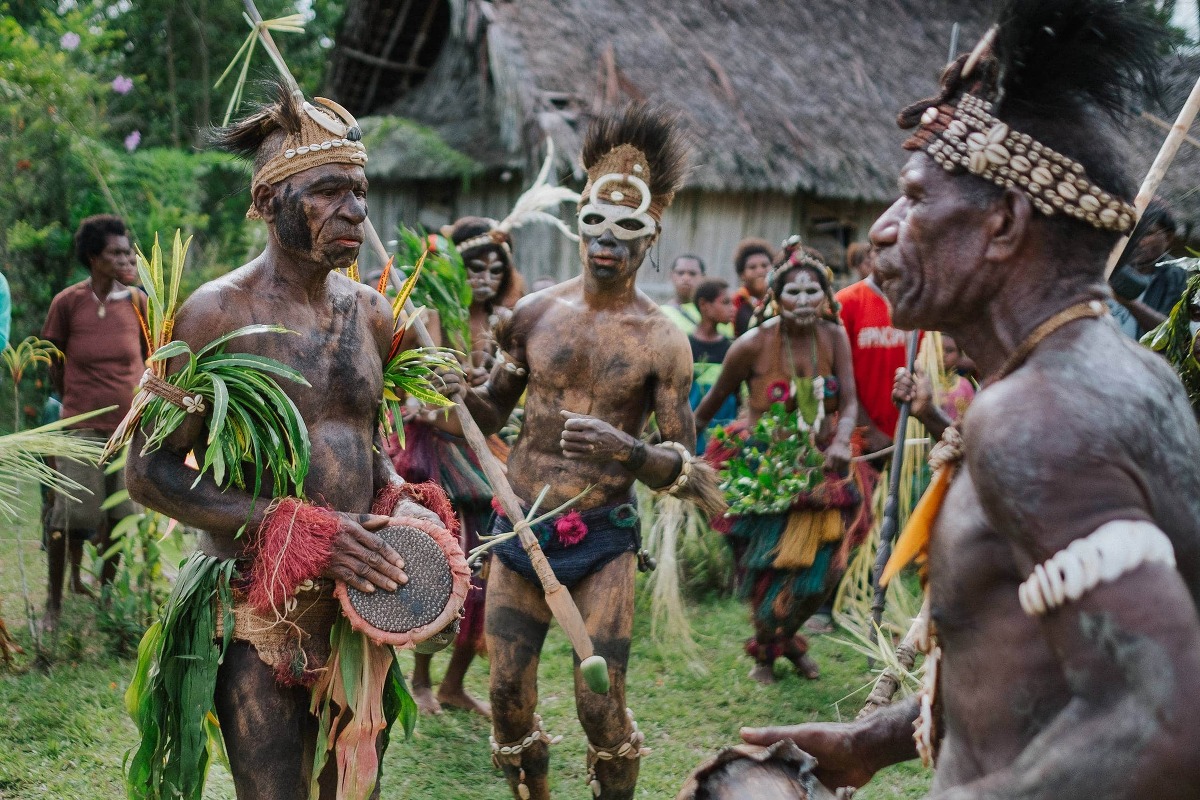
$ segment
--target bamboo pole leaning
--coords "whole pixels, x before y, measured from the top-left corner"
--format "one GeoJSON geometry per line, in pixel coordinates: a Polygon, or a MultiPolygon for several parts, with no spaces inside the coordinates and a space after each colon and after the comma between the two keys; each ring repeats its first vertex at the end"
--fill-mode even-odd
{"type": "MultiPolygon", "coordinates": [[[[567,636],[580,660],[581,672],[589,688],[599,694],[607,693],[610,686],[607,664],[602,656],[597,655],[581,615],[568,589],[558,581],[524,516],[520,501],[508,482],[502,466],[488,446],[485,438],[465,405],[461,402],[454,405],[454,411],[463,430],[464,436],[475,455],[505,514],[512,521],[522,547],[527,554],[542,586],[547,605],[567,636]]],[[[266,50],[282,77],[293,91],[299,91],[299,87],[281,55],[252,0],[243,0],[249,16],[266,50]]],[[[421,347],[435,347],[434,341],[410,300],[405,308],[421,347]]],[[[364,221],[367,243],[383,263],[389,258],[385,247],[369,218],[364,221]]]]}
{"type": "MultiPolygon", "coordinates": [[[[1200,109],[1200,78],[1198,78],[1189,96],[1180,111],[1138,192],[1134,203],[1136,214],[1135,227],[1157,191],[1180,147],[1188,136],[1188,132],[1200,109]]],[[[1131,233],[1122,236],[1110,254],[1105,270],[1105,281],[1110,278],[1130,242],[1131,233]]]]}

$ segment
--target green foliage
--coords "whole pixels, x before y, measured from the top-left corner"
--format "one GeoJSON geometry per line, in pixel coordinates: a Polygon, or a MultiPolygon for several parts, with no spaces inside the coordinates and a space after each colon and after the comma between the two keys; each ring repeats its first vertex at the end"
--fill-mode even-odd
{"type": "MultiPolygon", "coordinates": [[[[85,546],[90,572],[100,584],[104,563],[116,559],[117,569],[112,582],[102,585],[100,601],[97,608],[97,630],[106,637],[110,653],[121,658],[134,652],[137,644],[153,621],[156,610],[167,598],[169,587],[163,572],[163,565],[177,563],[183,551],[183,527],[161,514],[148,510],[122,518],[111,530],[109,547],[101,554],[90,541],[85,546]]],[[[128,499],[128,491],[122,490],[106,500],[103,507],[110,508],[128,499]]]]}
{"type": "Polygon", "coordinates": [[[436,131],[412,120],[400,117],[386,116],[364,120],[364,132],[363,143],[371,154],[371,176],[409,180],[458,179],[465,183],[484,172],[481,164],[446,144],[436,131]]]}
{"type": "Polygon", "coordinates": [[[411,275],[415,265],[428,250],[422,269],[422,276],[412,292],[411,299],[415,306],[429,308],[436,311],[449,346],[463,353],[471,353],[471,338],[469,313],[472,297],[472,293],[462,258],[454,244],[445,238],[437,235],[429,236],[401,225],[397,241],[396,263],[406,278],[411,275]]]}
{"type": "Polygon", "coordinates": [[[782,513],[790,509],[798,495],[810,491],[823,480],[824,457],[814,443],[811,429],[807,425],[801,428],[798,413],[787,411],[783,403],[775,403],[760,418],[751,431],[749,444],[723,430],[717,430],[715,437],[722,447],[735,449],[736,453],[721,471],[722,489],[730,500],[729,513],[736,514],[751,512],[761,514],[782,513]]]}
{"type": "Polygon", "coordinates": [[[1200,416],[1200,361],[1196,359],[1195,338],[1191,333],[1190,324],[1194,307],[1200,306],[1200,259],[1190,259],[1188,266],[1190,273],[1183,295],[1175,305],[1165,321],[1142,337],[1141,343],[1164,356],[1170,363],[1180,377],[1195,412],[1200,416]]]}
{"type": "Polygon", "coordinates": [[[126,784],[129,797],[138,800],[166,797],[200,800],[211,758],[208,718],[212,715],[218,666],[233,632],[231,580],[234,572],[234,560],[220,560],[196,552],[183,564],[174,589],[158,620],[148,629],[139,647],[136,671],[125,696],[126,709],[141,733],[141,743],[127,760],[126,784]],[[213,601],[221,600],[223,639],[217,640],[216,608],[213,601]]]}

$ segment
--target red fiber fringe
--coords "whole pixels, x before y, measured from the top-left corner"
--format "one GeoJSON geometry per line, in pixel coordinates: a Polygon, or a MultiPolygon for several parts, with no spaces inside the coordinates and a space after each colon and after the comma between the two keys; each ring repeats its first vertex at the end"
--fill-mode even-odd
{"type": "Polygon", "coordinates": [[[436,483],[431,481],[422,483],[390,483],[380,490],[372,504],[371,514],[394,517],[397,505],[404,500],[410,500],[436,514],[447,531],[456,538],[459,534],[459,519],[445,491],[436,483]]]}
{"type": "Polygon", "coordinates": [[[339,526],[338,517],[329,510],[306,504],[290,496],[280,501],[264,520],[259,529],[249,574],[248,601],[257,612],[267,615],[273,608],[282,610],[286,601],[303,582],[318,578],[329,562],[339,526]]]}

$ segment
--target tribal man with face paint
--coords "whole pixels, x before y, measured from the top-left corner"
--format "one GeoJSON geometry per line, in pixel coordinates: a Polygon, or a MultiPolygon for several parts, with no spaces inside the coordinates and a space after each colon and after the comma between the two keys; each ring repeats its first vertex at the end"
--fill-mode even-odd
{"type": "Polygon", "coordinates": [[[798,673],[811,680],[820,676],[817,664],[807,655],[808,643],[798,629],[818,608],[837,584],[852,548],[861,542],[869,528],[860,476],[848,474],[858,411],[848,336],[838,321],[825,264],[795,236],[785,244],[758,316],[770,316],[734,342],[725,358],[720,377],[695,411],[697,427],[705,427],[722,403],[746,385],[749,420],[735,422],[713,437],[705,457],[721,468],[732,515],[711,521],[714,527],[727,535],[744,573],[742,588],[751,603],[754,634],[746,643],[746,651],[756,662],[749,675],[762,683],[774,682],[773,663],[781,656],[791,661],[798,673]],[[744,467],[768,480],[738,478],[744,467]]]}
{"type": "MultiPolygon", "coordinates": [[[[500,359],[487,384],[468,393],[465,401],[485,433],[499,430],[524,391],[527,395],[524,426],[508,461],[508,475],[518,496],[529,505],[549,486],[541,508],[548,511],[590,489],[570,512],[533,528],[558,579],[571,590],[597,651],[608,663],[612,688],[606,696],[591,692],[575,667],[577,710],[588,739],[589,784],[596,797],[633,798],[643,741],[626,706],[625,689],[634,603],[634,573],[639,542],[639,521],[631,490],[636,479],[657,490],[687,493],[702,483],[703,463],[690,455],[696,437],[688,398],[692,369],[687,338],[635,284],[636,274],[658,233],[662,214],[683,180],[687,154],[672,118],[638,105],[622,113],[603,116],[592,123],[583,143],[582,160],[588,176],[579,214],[583,275],[525,298],[515,308],[511,322],[499,331],[500,359]],[[639,438],[652,412],[666,445],[648,446],[639,438]]],[[[548,798],[549,736],[543,731],[536,710],[539,655],[551,616],[529,559],[514,538],[494,548],[486,609],[487,644],[491,662],[494,761],[503,771],[516,798],[548,798]]],[[[500,515],[492,532],[511,530],[512,522],[500,515]]]]}
{"type": "MultiPolygon", "coordinates": [[[[135,763],[147,764],[148,777],[129,774],[131,797],[200,797],[204,772],[182,756],[205,746],[207,719],[193,720],[196,713],[217,718],[237,796],[243,800],[332,799],[353,784],[377,798],[381,733],[398,702],[399,671],[390,648],[364,642],[356,658],[384,665],[385,674],[363,691],[384,708],[377,717],[362,716],[370,730],[341,736],[352,723],[345,708],[334,722],[311,711],[314,692],[336,654],[330,632],[342,612],[332,590],[335,578],[362,592],[393,591],[408,581],[403,558],[376,533],[394,516],[420,517],[441,526],[438,516],[417,504],[385,456],[377,422],[383,389],[383,363],[392,343],[393,321],[387,297],[337,272],[356,262],[367,215],[366,153],[354,118],[330,100],[310,103],[280,84],[276,101],[213,135],[218,146],[254,160],[249,217],[265,222],[268,240],[264,252],[249,263],[196,289],[179,311],[173,336],[197,351],[220,336],[250,324],[281,324],[289,333],[258,333],[229,340],[226,351],[274,359],[299,371],[308,383],[279,382],[303,418],[312,447],[305,491],[320,504],[270,496],[272,479],[263,477],[263,496],[219,484],[184,463],[189,452],[203,453],[209,418],[192,414],[158,449],[143,453],[145,434],[139,433],[128,450],[127,482],[132,498],[199,531],[196,559],[218,559],[227,571],[223,591],[216,586],[167,602],[163,629],[173,640],[188,641],[206,629],[216,640],[196,642],[196,655],[145,666],[146,675],[165,674],[187,689],[183,695],[149,696],[171,723],[169,730],[145,724],[135,763]],[[253,578],[265,558],[269,572],[315,576],[288,589],[281,612],[252,605],[253,578]],[[273,559],[263,554],[265,532],[284,507],[283,527],[289,542],[273,559]],[[302,537],[314,526],[330,539],[326,559],[302,537]],[[232,596],[232,608],[215,613],[220,590],[232,596]],[[213,709],[205,714],[205,683],[213,683],[213,709]],[[232,619],[232,630],[216,631],[214,618],[232,619]]],[[[171,360],[171,372],[187,364],[187,355],[171,360]]],[[[177,592],[190,585],[182,571],[177,592]]]]}
{"type": "Polygon", "coordinates": [[[921,694],[850,722],[742,731],[744,740],[757,745],[788,738],[818,759],[817,777],[829,787],[860,786],[882,767],[919,756],[937,764],[929,797],[938,800],[1183,800],[1200,796],[1200,614],[1200,433],[1181,385],[1164,361],[1125,337],[1107,315],[1104,265],[1116,242],[1133,228],[1135,183],[1124,159],[1125,113],[1144,104],[1143,86],[1165,72],[1160,56],[1170,35],[1150,3],[1109,0],[1010,0],[981,44],[946,67],[939,94],[902,110],[900,124],[915,131],[904,147],[914,152],[900,175],[901,196],[872,226],[879,282],[902,328],[948,331],[974,358],[986,381],[957,428],[950,428],[932,454],[933,483],[895,545],[884,579],[915,557],[926,589],[926,612],[912,634],[926,655],[921,694]]]}

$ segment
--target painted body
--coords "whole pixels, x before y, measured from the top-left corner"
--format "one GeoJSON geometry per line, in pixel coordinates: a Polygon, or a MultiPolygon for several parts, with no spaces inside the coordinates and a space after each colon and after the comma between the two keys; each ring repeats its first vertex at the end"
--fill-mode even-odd
{"type": "MultiPolygon", "coordinates": [[[[466,395],[466,403],[486,434],[498,430],[525,391],[525,424],[508,460],[508,474],[516,494],[528,505],[549,485],[543,508],[552,508],[593,486],[577,507],[584,509],[625,501],[636,479],[655,487],[669,484],[681,467],[675,450],[649,447],[645,461],[636,471],[625,467],[652,412],[664,439],[694,448],[695,431],[687,396],[692,373],[688,340],[633,283],[653,237],[619,238],[609,229],[581,240],[584,275],[522,299],[500,344],[510,362],[526,365],[527,376],[496,367],[488,383],[466,395]]],[[[541,590],[493,559],[486,610],[488,649],[492,660],[491,695],[495,736],[501,743],[521,740],[531,731],[537,699],[537,663],[550,615],[541,590]]],[[[589,691],[576,666],[575,685],[579,717],[589,740],[599,747],[615,747],[628,740],[632,730],[626,716],[625,679],[632,630],[634,557],[625,553],[584,579],[571,590],[598,653],[607,660],[612,686],[605,696],[589,691]]],[[[515,796],[522,768],[533,798],[548,798],[546,774],[550,757],[546,744],[537,743],[523,754],[520,768],[506,763],[503,768],[515,796]]],[[[598,763],[596,774],[606,798],[633,798],[639,761],[621,758],[598,763]]],[[[629,209],[612,209],[615,219],[629,209]]]]}
{"type": "MultiPolygon", "coordinates": [[[[222,334],[253,323],[283,323],[295,333],[238,337],[226,349],[270,357],[299,370],[312,386],[279,380],[306,423],[312,446],[305,494],[339,513],[340,527],[325,577],[340,579],[361,590],[392,589],[407,580],[401,557],[372,532],[387,524],[387,518],[368,514],[374,494],[396,476],[377,432],[377,414],[382,395],[382,363],[391,341],[392,321],[386,297],[331,270],[348,267],[357,257],[366,216],[366,179],[361,167],[331,163],[305,170],[272,186],[258,185],[253,192],[255,206],[269,227],[267,250],[252,262],[198,289],[180,309],[174,335],[196,350],[222,334]]],[[[218,679],[216,700],[238,797],[287,800],[306,795],[317,727],[308,710],[309,692],[277,685],[271,668],[262,662],[251,644],[237,641],[227,655],[218,679]]],[[[222,491],[208,475],[193,486],[197,473],[183,463],[189,450],[202,448],[203,420],[191,417],[157,452],[141,455],[141,434],[130,447],[126,481],[134,499],[201,531],[199,546],[210,555],[230,559],[244,554],[253,534],[236,535],[243,524],[250,533],[260,526],[271,500],[234,489],[222,491]]],[[[322,798],[333,798],[337,764],[332,760],[321,777],[322,798]]],[[[404,511],[436,521],[431,513],[408,502],[404,511]]]]}
{"type": "MultiPolygon", "coordinates": [[[[940,800],[967,798],[1184,798],[1196,796],[1200,782],[1200,744],[1189,728],[1200,709],[1200,502],[1199,432],[1179,382],[1159,359],[1126,340],[1109,320],[1076,320],[1046,337],[1011,375],[980,392],[962,423],[966,455],[934,529],[928,562],[932,616],[942,653],[939,726],[944,733],[932,795],[940,800]],[[1179,569],[1145,563],[1042,617],[1029,617],[1019,606],[1017,588],[1040,563],[1112,520],[1152,520],[1172,540],[1179,569]]],[[[923,155],[915,155],[900,178],[903,195],[875,224],[871,238],[880,251],[877,273],[901,326],[947,330],[987,375],[995,374],[1038,324],[1075,304],[1103,297],[1102,264],[1112,238],[1081,226],[1070,250],[1058,246],[1068,235],[1034,215],[1028,196],[1012,189],[981,197],[962,179],[948,176],[923,155]]],[[[827,786],[860,785],[881,767],[915,755],[910,737],[917,707],[911,700],[850,724],[743,731],[748,742],[790,738],[817,757],[827,786]]]]}

